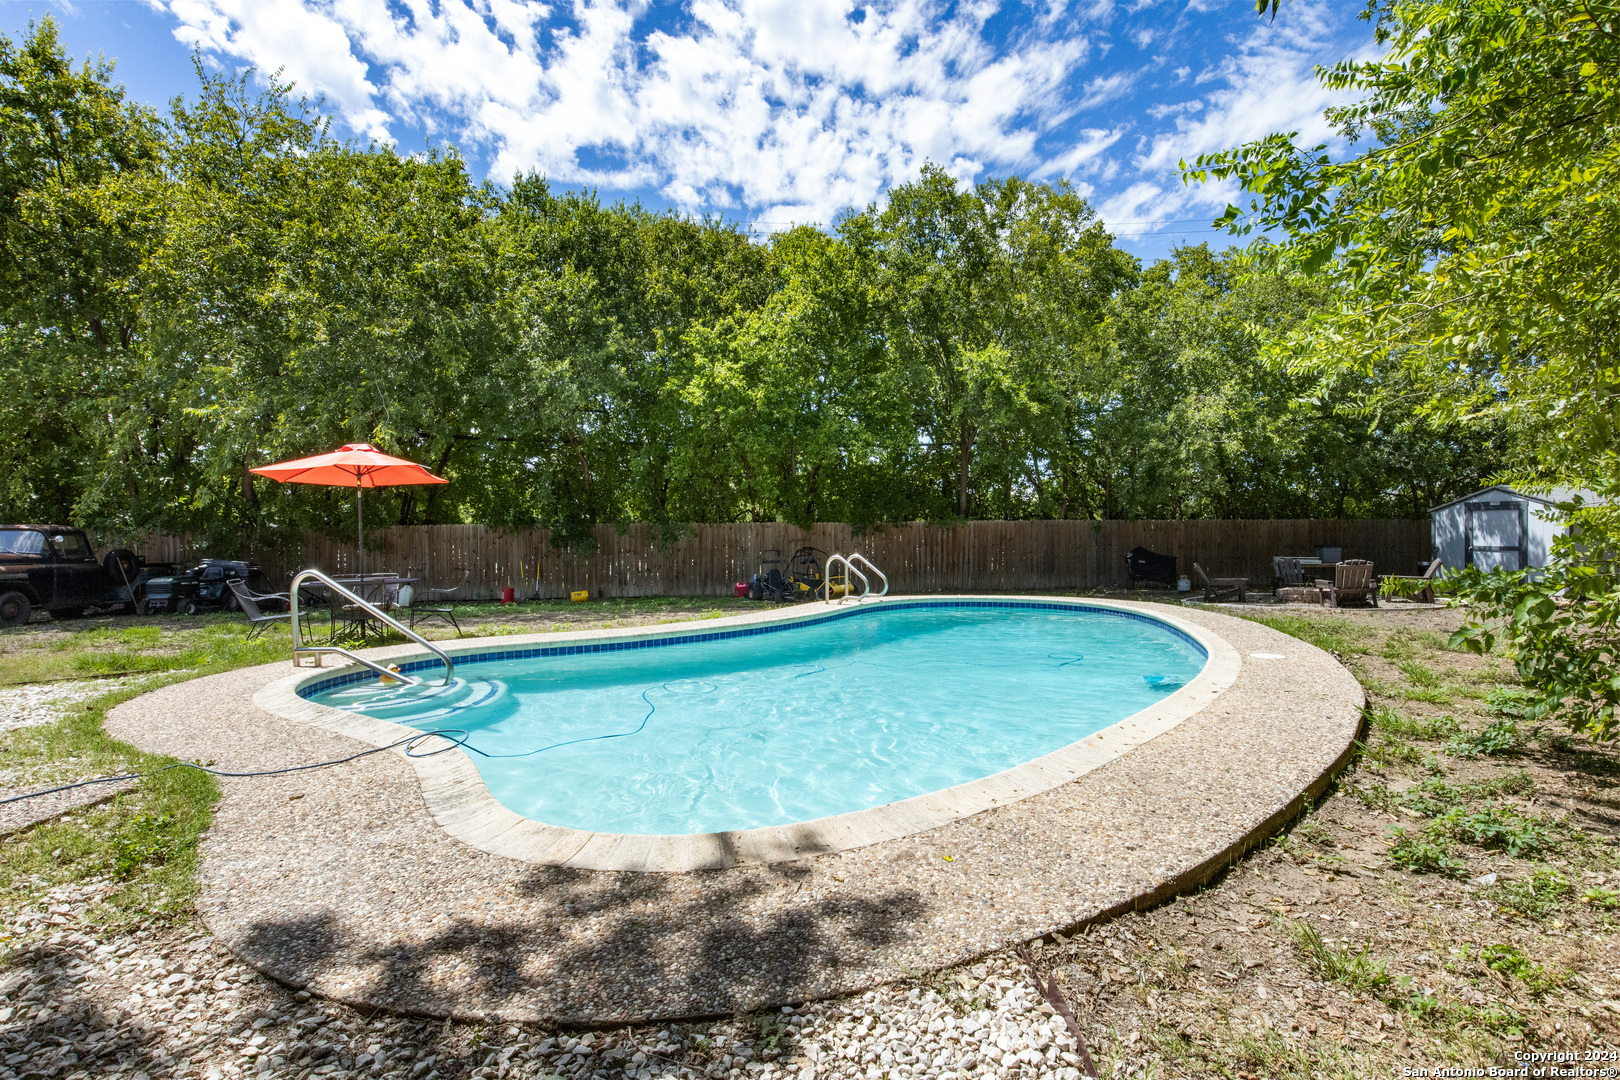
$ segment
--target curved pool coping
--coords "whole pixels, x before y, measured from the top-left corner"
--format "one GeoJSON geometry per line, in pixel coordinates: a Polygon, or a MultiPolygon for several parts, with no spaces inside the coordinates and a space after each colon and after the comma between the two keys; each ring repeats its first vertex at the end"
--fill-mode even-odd
{"type": "MultiPolygon", "coordinates": [[[[606,872],[520,862],[468,846],[446,832],[428,812],[418,775],[398,750],[370,753],[352,737],[268,714],[250,701],[258,690],[288,675],[287,660],[165,686],[109,709],[104,730],[151,753],[218,763],[222,796],[201,842],[197,910],[206,927],[241,959],[285,985],[367,1010],[494,1023],[612,1025],[740,1014],[847,994],[971,962],[1016,944],[1080,929],[1201,887],[1317,799],[1354,754],[1366,699],[1355,677],[1330,654],[1242,615],[1254,608],[1191,606],[1171,610],[1242,654],[1236,683],[1164,734],[1065,785],[923,832],[817,857],[683,874],[606,872]]],[[[1131,610],[1164,614],[1159,604],[1132,603],[1131,610]]]]}
{"type": "MultiPolygon", "coordinates": [[[[887,597],[856,605],[777,609],[662,630],[631,628],[465,640],[446,649],[458,665],[582,651],[604,651],[711,640],[849,617],[879,607],[949,606],[1083,609],[1159,624],[1192,640],[1207,654],[1197,677],[1163,699],[1075,742],[987,777],[875,807],[791,824],[721,832],[685,834],[622,834],[580,830],[529,819],[501,804],[489,790],[470,755],[447,739],[441,752],[411,758],[429,814],[449,835],[481,851],[530,863],[582,870],[681,873],[796,860],[848,850],[916,834],[1059,787],[1099,768],[1173,728],[1209,705],[1238,679],[1241,655],[1219,635],[1175,615],[1143,612],[1140,606],[1099,599],[956,596],[941,597],[887,597]]],[[[281,718],[310,724],[381,748],[423,734],[417,728],[312,702],[303,695],[372,676],[363,666],[348,665],[340,669],[307,670],[267,684],[253,696],[253,705],[281,718]]],[[[444,665],[414,645],[365,651],[368,658],[423,675],[441,673],[444,665]]]]}

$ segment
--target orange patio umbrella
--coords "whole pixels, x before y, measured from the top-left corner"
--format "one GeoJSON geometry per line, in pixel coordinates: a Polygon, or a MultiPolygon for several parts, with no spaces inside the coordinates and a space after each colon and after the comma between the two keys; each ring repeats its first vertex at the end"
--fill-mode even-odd
{"type": "Polygon", "coordinates": [[[357,546],[360,576],[364,576],[362,492],[364,488],[405,485],[443,484],[449,481],[433,474],[420,464],[385,454],[368,444],[347,444],[333,452],[255,468],[250,471],[279,481],[343,487],[354,486],[357,494],[357,546]]]}

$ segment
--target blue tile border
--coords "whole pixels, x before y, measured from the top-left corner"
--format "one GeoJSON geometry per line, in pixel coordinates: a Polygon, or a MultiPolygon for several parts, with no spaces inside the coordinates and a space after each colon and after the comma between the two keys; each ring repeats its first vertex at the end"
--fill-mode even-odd
{"type": "MultiPolygon", "coordinates": [[[[1166,621],[1141,613],[1092,604],[1012,600],[948,599],[920,599],[841,609],[813,618],[790,619],[699,634],[676,634],[661,638],[624,640],[609,639],[569,645],[544,646],[452,656],[457,667],[487,662],[663,647],[780,632],[875,612],[930,607],[961,608],[1001,608],[1109,615],[1151,624],[1186,642],[1208,661],[1209,651],[1196,638],[1166,621]]],[[[379,678],[372,672],[364,669],[297,687],[298,697],[308,699],[333,688],[379,678]]],[[[402,673],[441,669],[444,663],[435,657],[400,664],[402,673]]]]}

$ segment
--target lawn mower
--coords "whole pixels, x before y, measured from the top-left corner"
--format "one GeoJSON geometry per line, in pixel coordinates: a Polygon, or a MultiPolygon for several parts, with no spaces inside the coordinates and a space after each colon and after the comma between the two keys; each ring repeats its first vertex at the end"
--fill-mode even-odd
{"type": "Polygon", "coordinates": [[[233,610],[237,607],[235,595],[228,588],[228,581],[233,578],[242,578],[253,592],[265,592],[265,584],[261,570],[256,564],[237,560],[205,559],[194,568],[172,576],[150,578],[146,583],[145,597],[138,609],[143,613],[171,610],[188,615],[208,611],[233,610]]]}
{"type": "Polygon", "coordinates": [[[748,584],[746,594],[749,599],[779,602],[790,602],[814,598],[823,581],[821,560],[817,556],[826,554],[815,548],[807,546],[797,549],[789,560],[782,560],[780,549],[765,549],[761,554],[758,572],[748,584]]]}

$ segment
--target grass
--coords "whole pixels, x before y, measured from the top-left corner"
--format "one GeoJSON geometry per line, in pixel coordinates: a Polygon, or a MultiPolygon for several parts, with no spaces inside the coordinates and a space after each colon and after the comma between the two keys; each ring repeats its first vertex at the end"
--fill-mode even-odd
{"type": "MultiPolygon", "coordinates": [[[[211,776],[189,768],[162,769],[174,760],[144,753],[108,737],[101,727],[106,709],[152,686],[106,694],[55,723],[0,734],[0,758],[10,769],[38,779],[53,773],[62,780],[130,772],[146,774],[134,789],[109,802],[13,836],[0,845],[0,909],[13,924],[18,911],[37,906],[43,894],[61,884],[101,879],[113,885],[91,911],[92,920],[111,927],[168,922],[190,911],[196,887],[197,841],[209,823],[220,788],[211,776]]],[[[0,961],[14,945],[8,930],[0,932],[0,961]]],[[[197,675],[226,668],[202,667],[197,675]]]]}
{"type": "MultiPolygon", "coordinates": [[[[106,617],[41,624],[0,632],[0,686],[133,673],[221,670],[286,659],[290,648],[290,633],[285,626],[274,626],[253,641],[246,640],[244,620],[238,613],[218,613],[195,616],[159,615],[139,619],[106,617]]],[[[744,601],[729,602],[710,597],[686,598],[626,598],[571,604],[565,601],[538,601],[508,605],[474,604],[458,606],[457,613],[465,637],[498,636],[577,630],[644,622],[660,623],[717,618],[754,609],[744,601]]],[[[447,624],[436,621],[416,628],[431,640],[454,639],[455,631],[447,624]]],[[[392,634],[363,643],[369,645],[402,643],[408,639],[392,634]]],[[[313,629],[324,635],[325,621],[317,618],[313,629]]]]}
{"type": "Polygon", "coordinates": [[[1481,959],[1486,968],[1511,977],[1521,983],[1528,992],[1539,996],[1563,985],[1567,978],[1562,972],[1550,971],[1542,965],[1532,961],[1519,949],[1513,945],[1497,943],[1485,946],[1481,952],[1481,959]]]}
{"type": "Polygon", "coordinates": [[[1315,928],[1306,923],[1295,923],[1290,927],[1301,963],[1324,980],[1338,983],[1353,991],[1378,992],[1392,984],[1393,978],[1387,973],[1387,963],[1372,957],[1370,943],[1357,953],[1347,948],[1335,948],[1326,943],[1315,928]]]}
{"type": "Polygon", "coordinates": [[[1414,686],[1428,688],[1435,688],[1442,685],[1441,676],[1431,668],[1414,660],[1399,662],[1397,666],[1414,686]]]}
{"type": "Polygon", "coordinates": [[[1529,739],[1520,731],[1515,721],[1510,719],[1500,719],[1487,724],[1484,728],[1461,733],[1454,738],[1448,746],[1448,752],[1458,757],[1503,756],[1521,753],[1529,739]]]}
{"type": "Polygon", "coordinates": [[[1240,612],[1242,616],[1303,640],[1322,649],[1345,657],[1365,655],[1371,650],[1370,640],[1377,636],[1373,628],[1342,618],[1285,614],[1280,615],[1240,612]]]}
{"type": "Polygon", "coordinates": [[[1413,873],[1433,873],[1460,876],[1467,868],[1467,863],[1458,856],[1448,836],[1430,834],[1427,830],[1410,834],[1404,827],[1396,826],[1389,830],[1393,841],[1388,852],[1389,859],[1396,865],[1413,873]]]}
{"type": "Polygon", "coordinates": [[[0,686],[132,673],[164,673],[182,671],[223,670],[286,659],[291,646],[289,630],[277,626],[251,642],[246,639],[242,617],[221,614],[195,617],[153,616],[147,623],[119,626],[111,620],[87,620],[16,629],[0,633],[0,686]]]}
{"type": "Polygon", "coordinates": [[[1509,912],[1537,921],[1548,918],[1566,903],[1573,895],[1573,887],[1566,877],[1556,869],[1548,866],[1537,866],[1523,877],[1500,882],[1484,891],[1487,898],[1509,912]]]}
{"type": "Polygon", "coordinates": [[[1459,734],[1461,730],[1460,724],[1450,715],[1412,718],[1388,705],[1368,709],[1368,720],[1373,729],[1382,734],[1407,737],[1429,742],[1443,742],[1459,734]]]}

